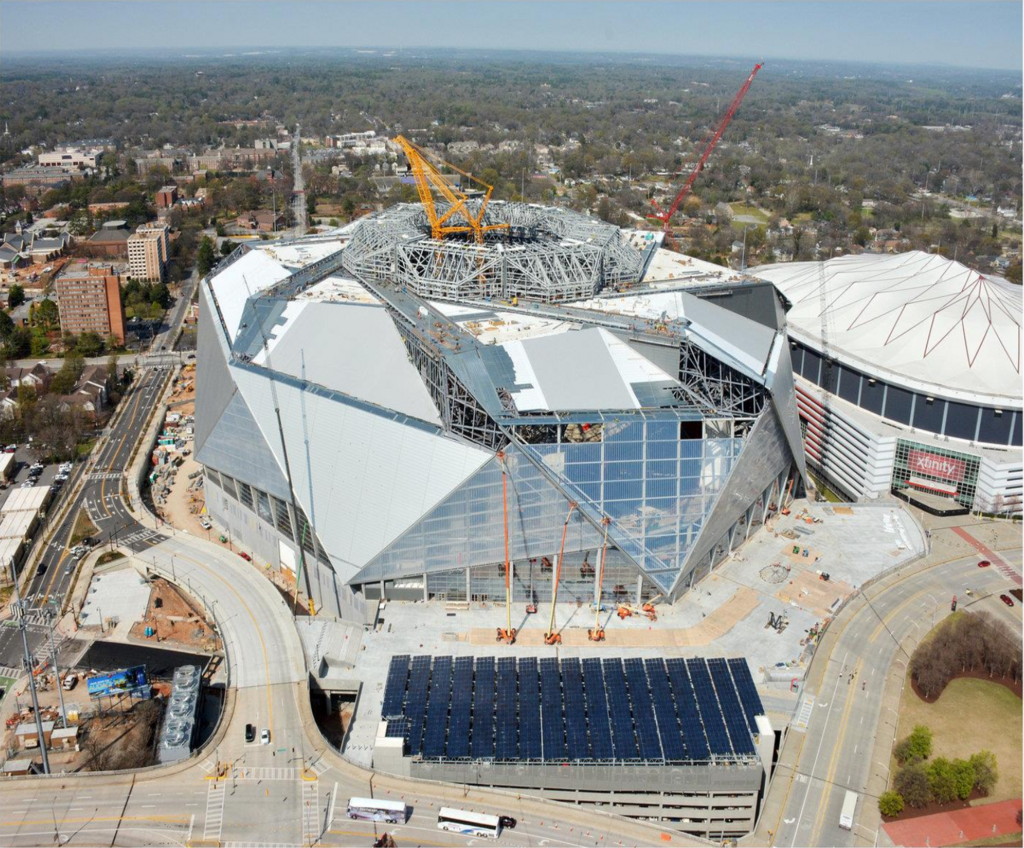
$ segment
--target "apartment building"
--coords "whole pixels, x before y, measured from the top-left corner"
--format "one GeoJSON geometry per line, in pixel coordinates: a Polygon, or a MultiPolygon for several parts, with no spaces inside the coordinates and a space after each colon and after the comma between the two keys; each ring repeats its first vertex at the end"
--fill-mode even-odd
{"type": "Polygon", "coordinates": [[[139,226],[135,234],[129,237],[128,242],[129,276],[137,280],[163,281],[169,257],[169,226],[159,223],[152,223],[139,226]]]}
{"type": "Polygon", "coordinates": [[[107,264],[73,263],[66,268],[56,280],[57,303],[62,331],[77,334],[91,330],[103,337],[114,336],[123,344],[125,329],[124,312],[119,289],[120,277],[112,265],[107,264]]]}
{"type": "Polygon", "coordinates": [[[87,168],[95,168],[99,157],[103,151],[99,148],[82,149],[73,147],[63,147],[49,153],[41,153],[38,157],[38,166],[43,167],[61,167],[74,169],[87,168]]]}

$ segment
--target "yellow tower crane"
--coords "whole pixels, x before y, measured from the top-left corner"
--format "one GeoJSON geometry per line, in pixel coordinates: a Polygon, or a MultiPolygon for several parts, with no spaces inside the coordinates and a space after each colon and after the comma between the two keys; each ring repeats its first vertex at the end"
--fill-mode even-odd
{"type": "Polygon", "coordinates": [[[432,237],[439,240],[453,234],[472,233],[478,243],[483,243],[485,231],[506,230],[510,227],[507,223],[487,225],[483,223],[485,212],[494,188],[452,164],[441,161],[442,165],[448,167],[484,188],[486,192],[476,214],[467,206],[468,196],[448,183],[440,171],[428,158],[426,152],[403,136],[399,135],[394,140],[403,150],[411,168],[420,200],[430,224],[432,237]],[[448,208],[442,214],[436,206],[434,191],[447,202],[448,208]]]}

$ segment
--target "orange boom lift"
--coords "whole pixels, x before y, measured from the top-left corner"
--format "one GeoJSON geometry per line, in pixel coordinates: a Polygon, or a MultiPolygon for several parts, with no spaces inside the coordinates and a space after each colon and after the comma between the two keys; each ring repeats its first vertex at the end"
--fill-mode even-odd
{"type": "Polygon", "coordinates": [[[501,465],[502,475],[503,508],[504,520],[504,560],[506,599],[506,629],[497,628],[497,641],[512,645],[515,641],[517,631],[511,626],[511,598],[508,523],[507,492],[507,474],[505,462],[505,455],[503,451],[498,451],[497,457],[501,465]]]}
{"type": "Polygon", "coordinates": [[[602,522],[604,525],[604,537],[601,560],[595,599],[595,625],[593,629],[588,630],[588,640],[598,642],[605,640],[605,632],[600,622],[601,616],[601,602],[607,550],[608,530],[610,523],[610,519],[606,515],[602,522]]]}
{"type": "Polygon", "coordinates": [[[555,609],[558,587],[563,564],[564,545],[566,540],[568,524],[573,512],[577,507],[577,502],[570,502],[568,511],[563,528],[563,534],[554,579],[549,627],[544,637],[545,644],[550,645],[560,644],[562,640],[560,634],[555,631],[555,609]]]}

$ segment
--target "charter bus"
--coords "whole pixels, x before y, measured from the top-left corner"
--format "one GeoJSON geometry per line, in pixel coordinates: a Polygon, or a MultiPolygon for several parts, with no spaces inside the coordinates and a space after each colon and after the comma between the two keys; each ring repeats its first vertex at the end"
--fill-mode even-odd
{"type": "Polygon", "coordinates": [[[349,819],[373,821],[382,821],[395,824],[404,824],[406,819],[406,806],[403,802],[357,797],[351,797],[348,804],[347,815],[349,819]]]}
{"type": "Polygon", "coordinates": [[[482,814],[446,807],[439,811],[437,828],[460,833],[466,835],[497,838],[500,831],[500,817],[482,814]]]}

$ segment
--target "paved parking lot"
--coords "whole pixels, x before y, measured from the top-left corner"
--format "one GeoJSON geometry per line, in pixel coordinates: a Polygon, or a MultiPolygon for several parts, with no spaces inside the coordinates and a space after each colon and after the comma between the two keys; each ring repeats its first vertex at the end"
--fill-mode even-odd
{"type": "MultiPolygon", "coordinates": [[[[26,445],[20,445],[14,455],[17,465],[15,473],[4,489],[0,491],[0,508],[1,510],[12,490],[16,489],[29,480],[29,470],[35,459],[26,445]]],[[[58,464],[48,464],[34,485],[50,485],[57,473],[58,464]]]]}

